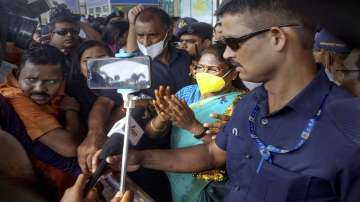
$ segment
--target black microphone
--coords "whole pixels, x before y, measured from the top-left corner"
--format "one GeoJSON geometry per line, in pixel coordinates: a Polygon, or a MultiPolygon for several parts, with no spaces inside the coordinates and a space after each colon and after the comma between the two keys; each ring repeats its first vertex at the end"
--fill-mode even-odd
{"type": "Polygon", "coordinates": [[[109,156],[122,154],[124,139],[124,135],[120,133],[114,133],[105,143],[99,156],[100,161],[99,165],[94,173],[90,178],[85,187],[84,192],[85,196],[90,190],[92,188],[97,184],[98,180],[102,174],[107,165],[106,160],[107,157],[109,156]]]}

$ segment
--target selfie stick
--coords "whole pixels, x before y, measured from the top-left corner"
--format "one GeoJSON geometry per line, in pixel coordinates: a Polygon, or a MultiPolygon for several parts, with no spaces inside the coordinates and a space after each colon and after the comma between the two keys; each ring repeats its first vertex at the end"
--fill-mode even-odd
{"type": "Polygon", "coordinates": [[[124,91],[119,89],[117,93],[121,93],[124,101],[124,108],[126,109],[125,126],[124,142],[123,147],[122,158],[121,167],[120,184],[119,191],[122,193],[126,192],[125,191],[125,182],[127,170],[127,157],[128,153],[129,137],[130,133],[131,117],[131,113],[133,108],[135,108],[135,99],[136,101],[137,97],[131,94],[137,91],[135,90],[128,90],[124,91]]]}

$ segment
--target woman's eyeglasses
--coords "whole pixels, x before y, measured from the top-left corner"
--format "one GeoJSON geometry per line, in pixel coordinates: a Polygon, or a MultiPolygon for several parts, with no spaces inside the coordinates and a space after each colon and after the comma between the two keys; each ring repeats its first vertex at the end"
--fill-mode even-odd
{"type": "Polygon", "coordinates": [[[198,72],[204,72],[208,73],[217,74],[221,73],[223,70],[224,69],[218,66],[213,66],[207,65],[197,64],[195,65],[194,66],[194,70],[198,72]]]}
{"type": "Polygon", "coordinates": [[[297,24],[290,24],[286,25],[274,26],[267,28],[263,29],[250,33],[247,34],[243,36],[239,37],[224,37],[223,41],[224,41],[225,44],[234,51],[236,51],[240,48],[240,44],[244,43],[244,42],[253,37],[271,30],[272,28],[277,27],[283,27],[296,26],[300,26],[297,24]]]}

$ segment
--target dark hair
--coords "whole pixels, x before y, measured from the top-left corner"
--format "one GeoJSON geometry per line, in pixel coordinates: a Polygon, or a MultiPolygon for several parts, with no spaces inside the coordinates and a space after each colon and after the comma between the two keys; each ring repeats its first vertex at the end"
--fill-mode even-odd
{"type": "MultiPolygon", "coordinates": [[[[218,43],[215,43],[201,52],[200,57],[206,54],[210,54],[213,55],[218,58],[219,61],[226,64],[230,69],[235,67],[223,57],[224,51],[225,53],[226,46],[225,44],[221,42],[216,42],[218,43]]],[[[232,81],[232,84],[235,88],[240,89],[246,89],[246,88],[239,77],[236,78],[236,79],[232,81]]]]}
{"type": "Polygon", "coordinates": [[[39,44],[32,46],[32,47],[23,53],[21,61],[19,68],[18,67],[18,72],[20,72],[24,66],[26,62],[29,62],[33,64],[44,65],[49,64],[56,65],[60,65],[61,68],[64,74],[66,71],[66,65],[65,58],[64,54],[55,47],[45,44],[39,44]]]}
{"type": "Polygon", "coordinates": [[[104,49],[109,56],[113,56],[113,54],[110,48],[105,44],[99,41],[93,40],[89,40],[80,44],[72,59],[72,63],[70,71],[70,75],[66,78],[69,80],[83,78],[83,77],[80,70],[80,60],[83,54],[87,49],[95,47],[100,47],[104,49]]]}
{"type": "Polygon", "coordinates": [[[55,29],[56,24],[59,23],[64,23],[62,22],[74,24],[76,27],[78,24],[79,23],[71,18],[64,17],[60,17],[58,18],[57,18],[50,22],[48,26],[49,26],[49,31],[50,33],[54,31],[55,29]]]}
{"type": "Polygon", "coordinates": [[[244,22],[251,28],[255,30],[272,26],[290,24],[298,24],[302,27],[299,29],[295,29],[301,41],[304,48],[308,49],[312,49],[314,36],[315,35],[316,25],[298,9],[297,9],[296,5],[295,0],[225,0],[220,6],[216,13],[219,18],[225,14],[229,14],[234,15],[240,13],[244,13],[248,12],[252,15],[248,22],[244,22]]]}
{"type": "Polygon", "coordinates": [[[50,20],[49,29],[50,32],[54,31],[56,23],[67,22],[67,23],[71,23],[75,25],[77,25],[78,21],[80,20],[80,16],[72,13],[67,7],[65,4],[60,4],[55,7],[51,8],[50,11],[49,16],[50,20]]]}
{"type": "Polygon", "coordinates": [[[123,11],[119,10],[115,10],[115,11],[111,13],[111,14],[106,17],[105,21],[105,25],[107,25],[110,21],[111,19],[115,17],[119,17],[124,18],[125,15],[123,11]]]}
{"type": "Polygon", "coordinates": [[[129,28],[129,23],[125,21],[113,21],[106,25],[106,26],[102,35],[102,39],[105,43],[109,44],[113,44],[117,42],[117,41],[124,33],[128,32],[129,28]]]}
{"type": "MultiPolygon", "coordinates": [[[[203,50],[200,54],[200,57],[206,54],[211,54],[217,57],[220,62],[223,62],[229,65],[231,65],[231,64],[226,61],[223,56],[224,52],[225,52],[226,46],[224,43],[217,43],[213,44],[207,48],[203,50]]],[[[233,66],[229,66],[231,67],[233,66]]]]}
{"type": "Polygon", "coordinates": [[[100,33],[104,33],[103,32],[105,28],[105,18],[101,17],[97,17],[95,18],[91,18],[93,19],[89,20],[89,22],[92,27],[93,28],[100,33]]]}
{"type": "Polygon", "coordinates": [[[163,25],[165,26],[165,29],[169,29],[172,26],[171,23],[172,22],[170,16],[163,10],[159,8],[155,7],[150,7],[146,8],[141,12],[137,15],[135,21],[139,20],[143,22],[149,22],[153,20],[155,19],[153,18],[158,18],[162,24],[163,25]]]}

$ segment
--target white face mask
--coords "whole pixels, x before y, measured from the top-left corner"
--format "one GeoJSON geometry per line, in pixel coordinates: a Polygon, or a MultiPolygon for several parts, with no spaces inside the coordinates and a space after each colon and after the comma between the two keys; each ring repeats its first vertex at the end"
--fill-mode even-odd
{"type": "Polygon", "coordinates": [[[144,55],[148,55],[149,56],[153,59],[160,55],[163,51],[167,45],[167,42],[165,45],[165,41],[167,37],[167,32],[166,34],[163,40],[162,40],[157,43],[153,44],[150,46],[146,47],[143,45],[138,41],[137,40],[137,44],[139,48],[139,49],[144,55]]]}
{"type": "Polygon", "coordinates": [[[251,91],[257,87],[262,85],[262,83],[257,83],[245,81],[242,81],[246,88],[247,88],[251,91]]]}

